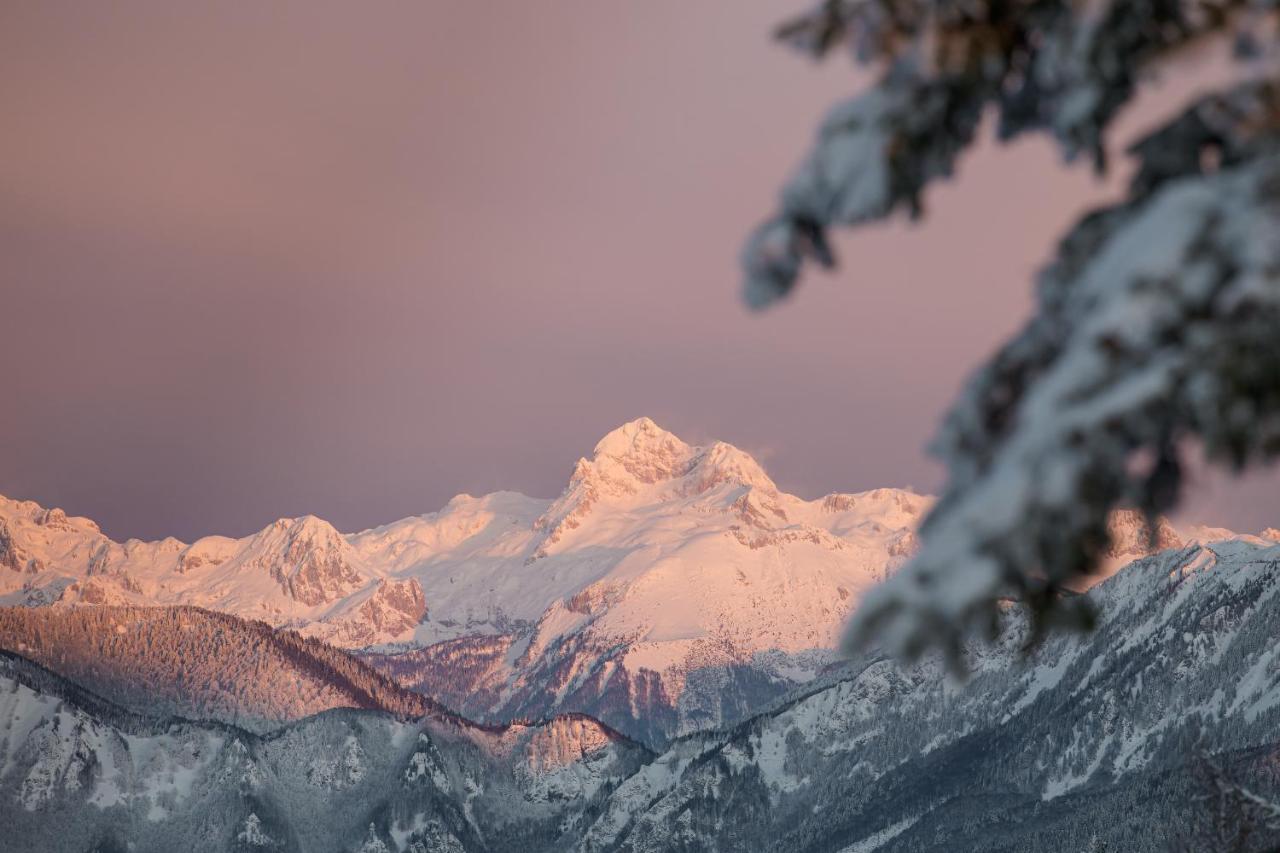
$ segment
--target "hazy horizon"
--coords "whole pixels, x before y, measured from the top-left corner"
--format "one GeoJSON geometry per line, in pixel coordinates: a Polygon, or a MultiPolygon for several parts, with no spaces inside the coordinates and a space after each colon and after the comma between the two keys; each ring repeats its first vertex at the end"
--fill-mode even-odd
{"type": "MultiPolygon", "coordinates": [[[[247,534],[280,517],[315,513],[347,531],[438,509],[454,494],[510,489],[545,498],[561,491],[575,460],[617,425],[644,414],[694,444],[721,438],[756,455],[783,489],[805,497],[895,485],[936,492],[942,470],[923,450],[968,373],[1027,316],[1032,277],[1070,221],[1111,192],[1083,166],[1067,168],[1043,139],[998,151],[988,142],[963,162],[958,179],[927,194],[929,214],[918,226],[899,222],[840,237],[841,270],[807,282],[788,305],[754,316],[740,304],[737,257],[744,235],[765,215],[829,103],[857,91],[861,78],[839,57],[819,66],[770,41],[771,27],[804,4],[759,0],[724,11],[659,4],[613,9],[589,5],[406,8],[375,15],[354,7],[184,8],[152,4],[10,6],[0,28],[0,92],[11,120],[0,142],[0,244],[8,264],[0,353],[8,369],[0,431],[0,492],[94,518],[113,538],[247,534]]],[[[1214,477],[1183,515],[1249,532],[1275,523],[1276,477],[1256,475],[1240,488],[1214,477]]]]}

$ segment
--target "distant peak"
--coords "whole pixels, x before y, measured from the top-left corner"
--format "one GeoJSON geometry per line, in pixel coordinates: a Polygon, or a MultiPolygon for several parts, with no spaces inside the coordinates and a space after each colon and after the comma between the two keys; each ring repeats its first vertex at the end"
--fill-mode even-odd
{"type": "Polygon", "coordinates": [[[294,518],[279,518],[257,535],[261,536],[269,536],[276,531],[291,540],[336,540],[341,539],[341,535],[331,523],[314,515],[310,514],[294,518]]]}
{"type": "Polygon", "coordinates": [[[927,495],[922,495],[909,488],[888,488],[876,488],[876,489],[855,493],[831,493],[822,498],[822,509],[828,512],[845,512],[855,510],[878,512],[891,511],[899,511],[914,515],[922,514],[933,502],[933,498],[927,495]]]}
{"type": "Polygon", "coordinates": [[[293,528],[313,528],[327,523],[315,515],[308,514],[297,517],[283,517],[279,518],[274,522],[273,526],[280,529],[293,528]]]}
{"type": "Polygon", "coordinates": [[[606,479],[633,479],[641,483],[653,483],[681,474],[687,467],[691,451],[690,446],[645,416],[627,423],[607,434],[596,445],[591,465],[606,479]]]}
{"type": "Polygon", "coordinates": [[[452,496],[441,512],[450,512],[469,509],[486,508],[498,510],[519,507],[532,503],[541,503],[538,499],[532,498],[519,492],[507,490],[500,490],[477,496],[466,493],[462,493],[452,496]]]}
{"type": "Polygon", "coordinates": [[[631,491],[634,484],[651,484],[683,477],[690,478],[684,489],[691,493],[700,493],[725,482],[776,490],[773,482],[751,455],[728,443],[717,441],[698,447],[691,446],[647,417],[642,417],[625,424],[609,433],[597,443],[592,459],[579,461],[574,480],[595,479],[621,484],[623,491],[631,491]]]}
{"type": "Polygon", "coordinates": [[[728,443],[717,441],[703,449],[697,458],[691,473],[691,489],[697,493],[704,492],[717,485],[727,482],[764,489],[768,491],[776,491],[776,486],[755,458],[744,451],[728,443]]]}
{"type": "Polygon", "coordinates": [[[594,451],[595,456],[623,457],[640,454],[646,454],[652,451],[674,446],[687,450],[688,446],[676,436],[660,427],[649,417],[642,417],[626,423],[605,435],[596,445],[594,451]]]}
{"type": "Polygon", "coordinates": [[[88,534],[102,534],[98,524],[90,519],[77,516],[68,516],[63,509],[55,507],[47,508],[34,501],[13,499],[0,495],[0,517],[7,516],[15,518],[22,518],[38,526],[66,532],[75,531],[88,534]]]}

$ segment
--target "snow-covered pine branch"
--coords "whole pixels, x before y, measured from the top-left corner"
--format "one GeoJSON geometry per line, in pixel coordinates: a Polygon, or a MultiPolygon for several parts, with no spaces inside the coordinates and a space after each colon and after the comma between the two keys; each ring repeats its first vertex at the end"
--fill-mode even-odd
{"type": "Polygon", "coordinates": [[[1201,37],[1235,31],[1240,54],[1252,57],[1252,79],[1200,100],[1130,149],[1139,166],[1124,203],[1087,215],[1067,236],[1039,282],[1037,309],[1028,326],[979,371],[948,417],[934,448],[949,468],[949,483],[921,530],[922,550],[901,572],[866,597],[849,631],[851,642],[873,641],[907,657],[936,645],[957,656],[964,636],[975,628],[996,630],[1000,599],[1012,597],[1029,607],[1038,631],[1057,621],[1087,622],[1088,616],[1062,590],[1091,570],[1107,545],[1109,512],[1127,502],[1153,515],[1175,506],[1181,484],[1178,445],[1187,437],[1201,440],[1210,458],[1239,469],[1280,452],[1280,80],[1276,76],[1275,0],[1142,0],[966,2],[959,0],[833,0],[781,30],[782,38],[817,55],[848,44],[863,62],[882,61],[886,70],[876,86],[830,113],[807,160],[783,190],[781,211],[758,230],[744,250],[745,296],[750,305],[765,306],[791,292],[806,261],[834,265],[826,229],[887,217],[900,207],[918,215],[924,186],[951,173],[957,156],[973,141],[983,110],[997,111],[1002,139],[1033,130],[1053,134],[1069,158],[1088,152],[1103,169],[1106,130],[1147,69],[1201,37]]]}
{"type": "MultiPolygon", "coordinates": [[[[933,642],[957,649],[963,632],[974,627],[994,628],[998,597],[1014,596],[1040,617],[1074,615],[1058,593],[1091,568],[1106,545],[1108,512],[1121,503],[1135,503],[1153,514],[1171,509],[1179,493],[1178,441],[1193,436],[1201,439],[1209,456],[1238,468],[1280,450],[1280,93],[1275,86],[1255,85],[1199,104],[1200,113],[1218,115],[1229,105],[1251,100],[1266,101],[1271,127],[1251,139],[1230,139],[1216,174],[1154,175],[1155,166],[1142,168],[1138,179],[1152,185],[1126,204],[1089,216],[1064,240],[1057,259],[1040,279],[1038,312],[1025,329],[977,374],[947,419],[936,446],[951,471],[946,491],[921,527],[922,551],[890,581],[867,595],[852,627],[855,639],[874,639],[899,653],[914,655],[933,642]]],[[[1180,120],[1139,146],[1164,151],[1157,139],[1187,123],[1180,120]]]]}

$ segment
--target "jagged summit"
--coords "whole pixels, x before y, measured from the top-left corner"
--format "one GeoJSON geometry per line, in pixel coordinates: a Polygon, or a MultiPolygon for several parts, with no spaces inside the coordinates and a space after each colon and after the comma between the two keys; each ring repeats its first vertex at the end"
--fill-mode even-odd
{"type": "Polygon", "coordinates": [[[772,492],[777,492],[777,487],[755,458],[731,444],[718,441],[698,450],[688,473],[689,489],[692,493],[701,494],[723,483],[731,483],[772,492]]]}
{"type": "Polygon", "coordinates": [[[341,550],[346,544],[344,537],[330,522],[313,515],[306,515],[295,518],[280,518],[251,537],[256,542],[266,544],[284,544],[300,553],[305,550],[320,549],[341,550]]]}
{"type": "Polygon", "coordinates": [[[645,416],[622,425],[605,435],[596,445],[591,459],[580,460],[571,479],[570,490],[585,478],[610,484],[620,493],[632,493],[640,486],[656,484],[680,478],[689,479],[687,487],[678,491],[682,494],[699,494],[725,482],[776,491],[776,486],[750,454],[726,442],[716,441],[704,446],[692,446],[645,416]]]}
{"type": "Polygon", "coordinates": [[[688,452],[689,446],[675,435],[659,426],[651,418],[641,417],[624,424],[606,434],[596,445],[593,452],[595,457],[607,456],[618,458],[650,456],[668,449],[675,449],[679,452],[688,452]]]}
{"type": "Polygon", "coordinates": [[[645,416],[627,423],[605,435],[595,446],[592,459],[581,459],[575,469],[574,480],[594,475],[598,479],[617,483],[626,490],[637,484],[651,484],[671,478],[687,471],[693,450],[690,446],[645,416]]]}
{"type": "MultiPolygon", "coordinates": [[[[692,446],[644,416],[611,431],[597,443],[592,459],[579,459],[567,488],[534,523],[534,529],[544,534],[530,560],[542,558],[570,532],[580,527],[600,503],[629,504],[658,504],[705,495],[720,486],[741,487],[723,495],[725,506],[749,500],[741,489],[763,491],[767,498],[775,496],[778,489],[756,460],[745,452],[720,440],[705,446],[692,446]]],[[[777,517],[785,519],[785,513],[775,510],[777,517]]]]}
{"type": "Polygon", "coordinates": [[[312,606],[329,603],[350,594],[365,585],[369,575],[347,540],[329,523],[312,515],[291,519],[280,519],[253,537],[244,553],[237,558],[248,569],[266,571],[293,600],[312,606]]]}

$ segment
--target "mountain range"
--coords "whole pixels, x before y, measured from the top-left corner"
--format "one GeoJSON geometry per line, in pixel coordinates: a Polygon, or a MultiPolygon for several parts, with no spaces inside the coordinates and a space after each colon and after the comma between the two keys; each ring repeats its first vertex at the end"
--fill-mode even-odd
{"type": "MultiPolygon", "coordinates": [[[[456,497],[442,510],[346,535],[315,516],[278,520],[244,539],[210,536],[194,541],[112,541],[92,521],[29,502],[0,498],[0,606],[156,605],[197,607],[259,621],[360,652],[382,673],[477,720],[494,722],[585,712],[657,749],[674,736],[741,720],[760,705],[810,680],[834,662],[838,632],[864,590],[898,567],[916,548],[915,528],[932,500],[906,489],[884,489],[805,500],[781,491],[752,456],[724,442],[694,447],[642,417],[609,433],[575,466],[562,494],[550,501],[509,492],[456,497]]],[[[1152,543],[1142,518],[1132,511],[1115,517],[1107,572],[1152,549],[1234,536],[1230,531],[1199,528],[1181,532],[1162,521],[1152,543]]]]}
{"type": "Polygon", "coordinates": [[[609,433],[574,468],[563,494],[550,501],[507,492],[455,498],[441,511],[346,535],[316,516],[280,520],[242,540],[212,535],[189,544],[175,540],[114,542],[91,521],[28,502],[0,501],[0,606],[193,605],[294,630],[345,648],[366,650],[371,665],[477,719],[495,721],[584,711],[656,747],[678,734],[739,719],[760,703],[810,679],[832,662],[837,633],[863,590],[893,570],[915,547],[914,529],[930,500],[906,490],[887,489],[804,500],[780,491],[753,457],[726,443],[691,446],[644,417],[609,433]]]}
{"type": "Polygon", "coordinates": [[[695,448],[643,418],[606,435],[553,501],[509,493],[456,498],[441,511],[346,535],[315,517],[281,520],[246,538],[112,542],[90,521],[30,503],[0,499],[0,704],[0,817],[29,850],[136,850],[477,851],[481,850],[690,851],[1167,850],[1213,815],[1202,770],[1245,781],[1235,819],[1280,791],[1280,656],[1274,649],[1280,562],[1277,530],[1256,537],[1116,513],[1101,582],[1087,590],[1099,623],[1089,635],[1060,635],[1030,647],[1021,611],[1009,604],[998,642],[969,648],[962,679],[931,658],[906,667],[872,652],[847,660],[832,651],[842,623],[863,592],[908,559],[930,498],[894,488],[804,500],[780,491],[751,456],[723,442],[695,448]]]}

